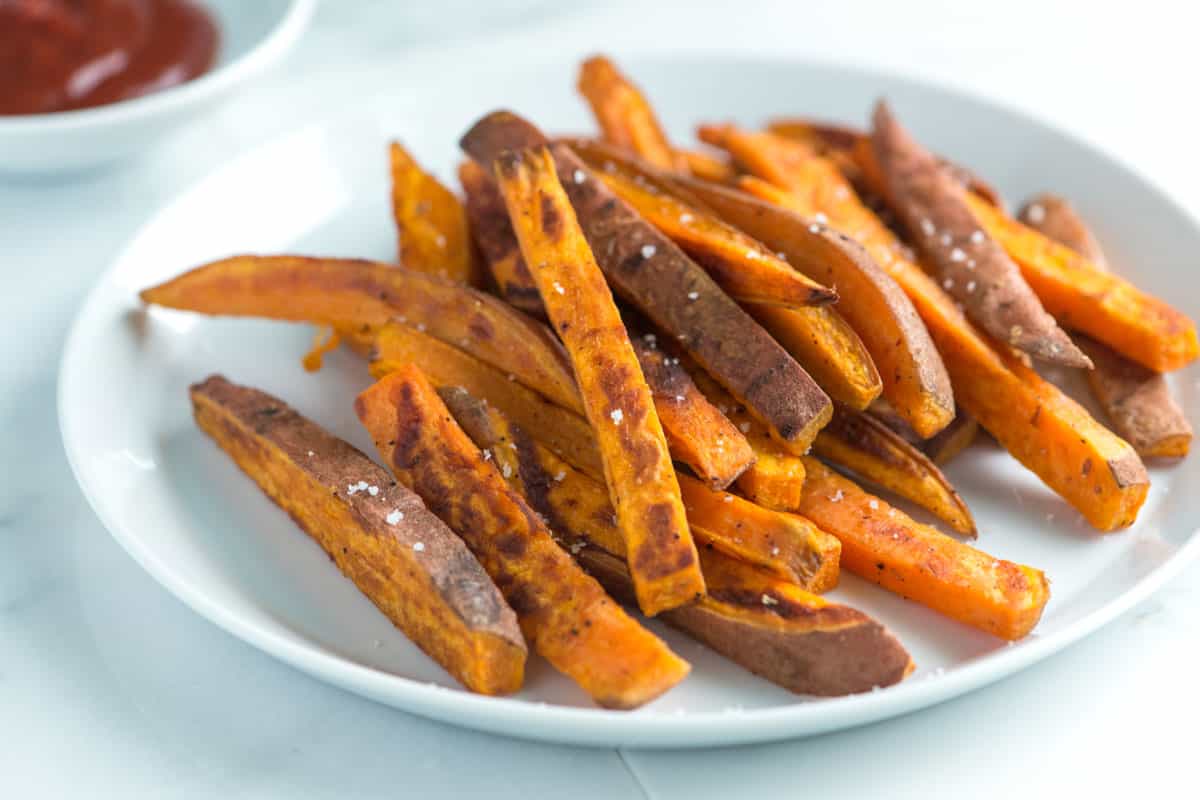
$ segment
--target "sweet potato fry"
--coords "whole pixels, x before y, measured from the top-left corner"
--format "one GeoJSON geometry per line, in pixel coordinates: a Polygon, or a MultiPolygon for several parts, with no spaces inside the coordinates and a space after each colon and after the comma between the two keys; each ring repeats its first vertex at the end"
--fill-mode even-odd
{"type": "Polygon", "coordinates": [[[978,434],[979,424],[974,418],[961,409],[950,424],[936,435],[921,443],[920,448],[934,463],[940,466],[947,464],[973,443],[978,434]]]}
{"type": "MultiPolygon", "coordinates": [[[[671,241],[633,211],[590,173],[584,162],[563,144],[551,145],[558,173],[569,177],[564,186],[593,252],[614,290],[644,313],[658,328],[680,342],[699,363],[784,440],[793,443],[810,441],[831,414],[830,400],[792,358],[671,241]]],[[[479,164],[490,164],[502,151],[537,146],[548,140],[529,123],[507,112],[495,112],[480,120],[459,143],[479,164]]]]}
{"type": "MultiPolygon", "coordinates": [[[[1088,373],[1089,387],[1118,433],[1133,445],[1142,457],[1181,457],[1187,455],[1192,437],[1191,425],[1173,398],[1163,376],[1119,355],[1106,346],[1086,336],[1076,336],[1076,342],[1093,361],[1094,369],[1088,373]]],[[[1097,269],[1107,269],[1107,262],[1102,250],[1084,221],[1064,199],[1044,193],[1025,205],[1017,216],[1023,223],[1083,255],[1097,269]]]]}
{"type": "Polygon", "coordinates": [[[325,324],[368,337],[394,317],[424,330],[436,338],[464,348],[504,372],[528,376],[531,388],[567,408],[578,398],[570,363],[552,332],[490,295],[432,276],[386,264],[353,259],[245,255],[214,261],[140,293],[146,303],[216,315],[250,316],[325,324]]]}
{"type": "Polygon", "coordinates": [[[709,214],[645,183],[640,183],[618,171],[596,173],[612,191],[645,219],[665,234],[706,270],[729,295],[740,302],[772,305],[793,308],[825,305],[838,300],[838,294],[792,268],[774,253],[744,234],[709,214]]]}
{"type": "Polygon", "coordinates": [[[755,454],[747,440],[733,423],[705,398],[681,364],[651,344],[652,339],[641,336],[631,336],[631,342],[652,395],[673,458],[687,465],[714,489],[725,489],[754,463],[755,454]]]}
{"type": "Polygon", "coordinates": [[[881,377],[864,344],[855,331],[835,310],[825,308],[789,309],[763,305],[748,305],[747,310],[804,368],[833,399],[856,409],[865,409],[882,391],[881,377]]]}
{"type": "Polygon", "coordinates": [[[582,415],[582,405],[578,398],[569,410],[548,401],[522,384],[522,376],[514,374],[515,380],[467,353],[404,325],[391,323],[381,329],[376,339],[371,358],[371,374],[378,379],[398,371],[407,364],[417,365],[436,387],[459,386],[494,404],[510,417],[531,430],[538,430],[548,446],[562,457],[598,479],[603,479],[603,465],[588,422],[582,415]]]}
{"type": "Polygon", "coordinates": [[[993,337],[1042,360],[1067,366],[1090,368],[1091,363],[1042,306],[1041,300],[986,225],[981,228],[970,206],[968,192],[942,169],[936,160],[903,129],[882,101],[875,109],[871,139],[876,159],[885,183],[884,197],[903,222],[928,266],[933,269],[944,289],[964,307],[968,317],[993,337]]]}
{"type": "Polygon", "coordinates": [[[274,397],[214,375],[190,390],[196,421],[259,487],[325,550],[342,572],[408,637],[472,692],[506,695],[521,688],[527,649],[515,616],[487,574],[463,544],[412,492],[396,485],[387,472],[349,444],[333,436],[274,397]]]}
{"type": "Polygon", "coordinates": [[[393,141],[389,146],[392,186],[392,206],[399,237],[399,261],[405,268],[443,276],[459,282],[478,286],[482,277],[475,262],[466,214],[458,198],[432,175],[424,171],[407,150],[398,142],[393,141]]]}
{"type": "Polygon", "coordinates": [[[872,582],[969,625],[1009,640],[1024,638],[1036,625],[1049,598],[1049,583],[1041,571],[990,556],[925,525],[916,522],[816,460],[806,457],[807,478],[801,511],[823,529],[843,541],[842,563],[848,570],[872,582]]]}
{"type": "Polygon", "coordinates": [[[573,364],[587,418],[595,432],[606,480],[628,549],[630,570],[637,590],[639,608],[649,616],[691,602],[705,590],[665,438],[651,395],[615,304],[556,173],[550,150],[542,148],[504,153],[495,163],[497,180],[524,257],[539,288],[548,317],[562,339],[573,364]]]}
{"type": "Polygon", "coordinates": [[[970,510],[942,472],[919,450],[870,414],[858,413],[840,407],[835,409],[831,422],[818,436],[814,444],[814,452],[824,459],[852,471],[862,478],[909,500],[926,509],[961,533],[976,537],[976,529],[970,510]]]}
{"type": "Polygon", "coordinates": [[[687,172],[695,178],[716,183],[729,183],[738,175],[731,162],[712,153],[695,150],[676,150],[676,157],[683,160],[687,172]]]}
{"type": "MultiPolygon", "coordinates": [[[[827,601],[788,582],[766,574],[719,551],[702,546],[700,556],[709,592],[694,604],[662,613],[660,619],[701,641],[752,672],[794,692],[829,696],[853,693],[898,682],[913,669],[911,659],[896,639],[875,621],[857,611],[827,601]]],[[[503,445],[515,440],[518,446],[509,457],[508,480],[548,522],[581,564],[618,599],[633,601],[634,594],[622,537],[614,521],[610,502],[603,485],[572,469],[520,432],[504,427],[503,420],[460,390],[443,395],[456,418],[478,446],[502,453],[511,449],[503,445]]]]}
{"type": "MultiPolygon", "coordinates": [[[[921,268],[904,256],[905,249],[893,233],[863,204],[845,178],[827,161],[794,186],[788,194],[793,210],[806,215],[823,210],[832,226],[859,241],[908,295],[934,341],[949,374],[957,402],[1022,463],[1071,504],[1096,528],[1106,531],[1131,525],[1146,496],[1149,481],[1143,465],[1130,446],[1095,422],[1086,411],[1015,358],[1000,355],[969,322],[951,299],[921,268]]],[[[870,160],[864,161],[864,172],[870,172],[870,160]]],[[[820,158],[806,162],[821,165],[820,158]]]]}
{"type": "MultiPolygon", "coordinates": [[[[729,188],[694,180],[677,178],[673,181],[705,204],[725,220],[787,258],[789,264],[824,284],[840,286],[841,296],[835,310],[855,329],[882,379],[882,394],[913,429],[923,437],[932,436],[948,424],[954,408],[949,377],[922,321],[902,289],[882,270],[861,246],[821,224],[816,225],[775,202],[787,202],[786,193],[776,188],[772,203],[729,188]]],[[[819,375],[818,382],[829,388],[819,375]]]]}
{"type": "Polygon", "coordinates": [[[616,67],[609,59],[603,56],[593,56],[581,65],[578,81],[578,89],[590,105],[605,140],[635,153],[650,163],[665,169],[681,169],[684,165],[670,145],[647,99],[616,67]]]}
{"type": "Polygon", "coordinates": [[[805,475],[803,464],[797,454],[771,436],[768,428],[753,416],[706,373],[694,364],[689,364],[687,368],[696,386],[720,412],[736,425],[751,446],[755,459],[737,480],[737,488],[752,502],[774,511],[793,512],[798,508],[805,475]]]}
{"type": "Polygon", "coordinates": [[[711,489],[686,475],[680,475],[680,484],[690,526],[706,535],[696,537],[704,546],[720,550],[733,559],[752,565],[813,592],[821,593],[836,587],[838,577],[839,541],[797,514],[773,511],[731,494],[711,489]]]}
{"type": "Polygon", "coordinates": [[[536,316],[545,317],[540,295],[521,256],[518,243],[510,225],[504,203],[490,175],[474,161],[466,160],[459,165],[459,179],[464,191],[466,208],[473,238],[487,265],[501,297],[516,308],[536,316]]]}
{"type": "Polygon", "coordinates": [[[416,366],[407,365],[361,394],[355,403],[357,412],[395,476],[424,499],[427,505],[462,538],[514,608],[526,638],[556,668],[576,681],[600,706],[623,709],[634,708],[653,699],[683,679],[691,668],[662,642],[639,625],[561,550],[535,512],[507,485],[495,465],[489,462],[455,422],[435,391],[416,366]]]}
{"type": "Polygon", "coordinates": [[[982,228],[1008,252],[1044,305],[1064,325],[1089,335],[1130,359],[1154,371],[1163,372],[1181,368],[1196,359],[1200,349],[1194,322],[1163,301],[1143,293],[1127,281],[1097,268],[1077,253],[998,211],[980,199],[968,197],[969,207],[982,228]]]}

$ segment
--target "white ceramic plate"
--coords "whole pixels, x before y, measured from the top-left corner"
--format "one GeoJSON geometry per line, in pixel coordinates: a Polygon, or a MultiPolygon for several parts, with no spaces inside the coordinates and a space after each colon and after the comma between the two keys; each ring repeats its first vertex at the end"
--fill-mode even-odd
{"type": "MultiPolygon", "coordinates": [[[[1199,550],[1197,492],[1200,458],[1153,471],[1153,487],[1136,528],[1101,536],[1006,454],[982,444],[955,462],[949,472],[973,507],[981,532],[978,545],[995,555],[1042,567],[1053,579],[1053,598],[1035,635],[1012,647],[847,575],[834,596],[876,615],[902,638],[919,664],[918,672],[898,687],[852,697],[816,700],[790,695],[658,624],[652,624],[695,668],[688,680],[648,707],[631,714],[600,710],[538,658],[531,658],[525,690],[509,699],[469,695],[403,637],[191,422],[186,387],[214,371],[274,393],[372,453],[351,409],[351,397],[368,382],[361,362],[340,353],[320,375],[305,375],[297,360],[311,339],[307,327],[261,321],[219,320],[159,309],[142,312],[135,292],[203,261],[240,251],[282,251],[387,258],[394,253],[383,148],[396,135],[449,178],[459,135],[479,114],[501,105],[521,111],[551,130],[586,131],[592,122],[570,86],[576,64],[499,61],[490,70],[464,70],[463,61],[430,57],[426,64],[356,76],[354,106],[315,117],[311,125],[235,160],[155,215],[97,286],[79,316],[63,358],[59,409],[66,448],[80,483],[100,518],[141,565],[193,608],[244,640],[324,680],[402,709],[474,728],[559,742],[639,746],[694,746],[758,741],[849,727],[928,706],[1010,674],[1075,641],[1143,598],[1199,550]]],[[[860,123],[874,98],[886,93],[903,119],[929,144],[987,175],[1012,199],[1049,187],[1075,198],[1118,265],[1136,266],[1139,283],[1200,317],[1198,293],[1180,291],[1200,245],[1200,228],[1161,194],[1112,160],[1021,115],[929,85],[879,75],[797,63],[693,55],[664,58],[627,56],[621,60],[649,91],[673,134],[684,142],[697,121],[730,118],[757,124],[772,114],[805,113],[860,123]]],[[[1199,390],[1195,368],[1171,379],[1195,421],[1199,390]]],[[[310,90],[315,109],[345,93],[345,76],[310,90]]]]}

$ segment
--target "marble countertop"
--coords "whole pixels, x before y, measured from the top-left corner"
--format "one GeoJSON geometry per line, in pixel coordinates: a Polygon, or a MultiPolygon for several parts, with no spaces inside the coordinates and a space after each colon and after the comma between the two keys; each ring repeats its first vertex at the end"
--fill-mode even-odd
{"type": "Polygon", "coordinates": [[[1200,659],[1200,564],[1193,565],[1154,597],[1075,647],[997,685],[917,714],[853,731],[796,742],[690,753],[594,750],[550,746],[467,732],[407,715],[318,683],[245,645],[189,611],[136,566],[89,511],[66,466],[55,418],[56,370],[65,332],[87,289],[121,246],[158,206],[233,154],[288,129],[306,110],[273,106],[270,98],[312,75],[488,32],[528,47],[544,34],[595,47],[720,47],[868,64],[943,80],[1028,110],[1114,152],[1200,216],[1200,160],[1194,157],[1197,12],[1153,1],[1102,13],[1086,4],[1015,1],[977,11],[973,4],[914,0],[901,4],[847,2],[811,8],[767,3],[660,5],[647,12],[625,3],[590,9],[543,4],[498,22],[467,12],[464,2],[443,2],[416,17],[385,2],[324,3],[300,47],[270,76],[134,164],[69,179],[0,179],[0,267],[12,288],[0,296],[0,318],[7,322],[0,360],[0,439],[5,457],[0,500],[0,782],[4,797],[311,798],[336,797],[733,797],[974,797],[1161,794],[1192,796],[1194,720],[1200,713],[1200,693],[1192,682],[1200,659]]]}

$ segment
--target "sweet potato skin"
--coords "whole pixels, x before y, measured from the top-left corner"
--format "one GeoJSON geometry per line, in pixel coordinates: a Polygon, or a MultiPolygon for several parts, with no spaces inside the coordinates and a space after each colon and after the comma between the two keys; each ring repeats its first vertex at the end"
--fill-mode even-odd
{"type": "Polygon", "coordinates": [[[259,487],[329,554],[330,558],[397,627],[471,691],[487,694],[509,694],[521,688],[527,650],[514,614],[470,551],[414,494],[396,484],[387,473],[354,447],[324,431],[276,398],[246,387],[236,386],[218,375],[190,388],[196,421],[259,487]],[[359,486],[375,487],[375,494],[357,490],[359,486]]]}
{"type": "MultiPolygon", "coordinates": [[[[840,287],[842,296],[835,310],[855,329],[882,379],[882,394],[920,436],[931,437],[948,424],[954,409],[950,379],[928,333],[907,296],[861,245],[825,225],[811,221],[780,205],[728,187],[716,186],[700,181],[676,178],[676,185],[698,197],[718,215],[785,257],[790,265],[822,283],[840,287]]],[[[786,198],[778,195],[771,199],[786,202],[786,198]]],[[[835,195],[840,182],[830,192],[835,195]]]]}
{"type": "MultiPolygon", "coordinates": [[[[1097,530],[1108,531],[1131,525],[1148,491],[1148,475],[1132,448],[1091,419],[1087,412],[1015,358],[1001,356],[930,277],[906,256],[903,244],[857,197],[849,183],[831,166],[806,187],[810,193],[831,189],[842,202],[822,206],[833,225],[847,231],[870,251],[877,262],[901,287],[912,302],[930,334],[948,372],[959,407],[972,416],[1015,457],[1081,513],[1097,530]]],[[[799,202],[815,202],[801,192],[792,195],[799,202]]],[[[862,161],[864,172],[871,172],[871,161],[862,161]]],[[[877,177],[868,181],[878,186],[877,177]]]]}
{"type": "Polygon", "coordinates": [[[678,169],[683,167],[683,162],[674,152],[648,101],[639,89],[626,78],[608,58],[598,55],[585,60],[580,69],[577,87],[590,105],[605,139],[615,145],[633,151],[650,163],[666,169],[678,169]]]}
{"type": "Polygon", "coordinates": [[[704,592],[704,585],[665,438],[652,397],[618,311],[559,180],[550,151],[543,147],[503,154],[495,163],[497,180],[524,257],[539,288],[548,317],[562,339],[573,364],[586,415],[595,434],[609,490],[629,552],[629,563],[642,612],[650,616],[692,601],[704,592]]]}
{"type": "MultiPolygon", "coordinates": [[[[830,400],[790,356],[670,240],[646,222],[590,174],[585,163],[564,144],[551,145],[558,174],[572,176],[564,185],[594,254],[614,290],[638,308],[661,330],[676,339],[698,362],[785,441],[809,440],[825,424],[831,411],[830,400]],[[695,292],[695,301],[686,297],[695,292]]],[[[479,163],[490,164],[501,151],[543,144],[547,139],[527,122],[507,112],[494,112],[476,123],[459,144],[479,163]]]]}
{"type": "Polygon", "coordinates": [[[570,363],[552,332],[490,295],[432,276],[382,263],[353,259],[242,255],[211,262],[140,293],[143,302],[214,315],[250,316],[325,324],[363,337],[369,342],[373,332],[394,318],[425,331],[444,342],[469,349],[474,355],[505,372],[529,377],[533,389],[567,408],[578,398],[570,363]]]}
{"type": "Polygon", "coordinates": [[[1036,625],[1049,598],[1049,582],[1040,570],[994,558],[913,520],[814,459],[806,458],[807,478],[801,510],[820,527],[842,540],[844,567],[859,576],[960,621],[1008,640],[1024,638],[1036,625]]]}
{"type": "Polygon", "coordinates": [[[1001,245],[979,227],[968,203],[968,193],[900,126],[885,103],[879,103],[874,112],[871,139],[877,162],[886,183],[885,199],[902,220],[928,265],[934,269],[945,290],[961,303],[969,317],[994,338],[1043,360],[1072,367],[1091,367],[1090,361],[1058,326],[1001,245]]]}
{"type": "MultiPolygon", "coordinates": [[[[1190,423],[1172,397],[1164,377],[1116,353],[1105,345],[1086,336],[1077,336],[1077,343],[1092,360],[1095,368],[1087,375],[1091,390],[1116,430],[1143,457],[1182,457],[1188,454],[1193,433],[1190,423]]],[[[1107,261],[1098,242],[1084,221],[1065,199],[1049,194],[1043,194],[1034,198],[1021,209],[1017,217],[1022,223],[1081,254],[1097,269],[1107,270],[1107,261]]]]}
{"type": "Polygon", "coordinates": [[[540,295],[521,256],[518,243],[509,223],[503,201],[490,175],[474,161],[466,160],[460,164],[458,174],[464,193],[466,210],[473,238],[490,272],[501,297],[520,310],[537,317],[545,317],[540,295]]]}
{"type": "Polygon", "coordinates": [[[533,510],[516,494],[455,422],[433,388],[416,367],[409,365],[366,390],[356,401],[357,412],[395,476],[424,499],[427,505],[466,542],[515,610],[525,636],[550,663],[577,682],[597,703],[608,708],[631,709],[652,700],[685,677],[690,666],[631,618],[560,549],[533,510]]]}
{"type": "Polygon", "coordinates": [[[408,269],[439,275],[466,284],[481,286],[481,273],[475,261],[464,208],[456,196],[433,176],[423,170],[408,151],[398,142],[393,141],[389,147],[392,187],[393,213],[399,236],[398,250],[400,263],[408,269]]]}
{"type": "Polygon", "coordinates": [[[911,501],[929,511],[959,532],[974,537],[977,532],[970,510],[940,469],[918,449],[869,414],[859,413],[843,408],[837,408],[830,423],[818,436],[813,451],[823,459],[851,470],[860,477],[911,501]]]}
{"type": "Polygon", "coordinates": [[[377,380],[397,371],[406,364],[416,364],[436,387],[461,386],[479,397],[487,398],[524,426],[541,431],[548,446],[570,462],[599,479],[603,479],[603,465],[589,425],[582,415],[581,403],[577,400],[574,409],[565,409],[546,400],[522,384],[522,376],[516,374],[513,379],[468,354],[418,331],[397,323],[391,323],[380,329],[372,351],[370,369],[377,380]]]}
{"type": "MultiPolygon", "coordinates": [[[[715,549],[701,548],[700,555],[710,593],[693,604],[663,613],[660,618],[756,674],[796,693],[829,696],[850,694],[896,683],[912,670],[911,656],[883,626],[858,611],[836,604],[736,560],[715,549]]],[[[442,394],[456,418],[478,446],[500,453],[509,463],[508,480],[562,539],[580,564],[620,600],[633,602],[633,586],[625,560],[624,546],[604,486],[566,465],[462,390],[448,390],[442,394]]]]}
{"type": "Polygon", "coordinates": [[[1108,345],[1114,350],[1154,371],[1163,372],[1179,369],[1194,361],[1200,353],[1200,344],[1193,321],[1166,303],[1142,292],[1127,281],[1098,269],[1079,254],[1004,215],[980,199],[968,197],[969,206],[982,228],[1005,248],[1020,268],[1023,276],[1049,312],[1055,315],[1063,325],[1080,331],[1108,345]]]}

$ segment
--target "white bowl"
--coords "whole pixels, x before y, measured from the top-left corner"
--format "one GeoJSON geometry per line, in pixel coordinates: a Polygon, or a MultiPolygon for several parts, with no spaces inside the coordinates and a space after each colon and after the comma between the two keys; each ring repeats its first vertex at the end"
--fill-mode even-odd
{"type": "Polygon", "coordinates": [[[196,79],[173,88],[134,99],[83,110],[20,116],[0,116],[0,172],[37,173],[72,171],[109,163],[146,149],[170,131],[208,109],[242,83],[276,62],[297,40],[310,20],[316,0],[203,0],[217,21],[220,36],[216,63],[211,70],[196,79]]]}

